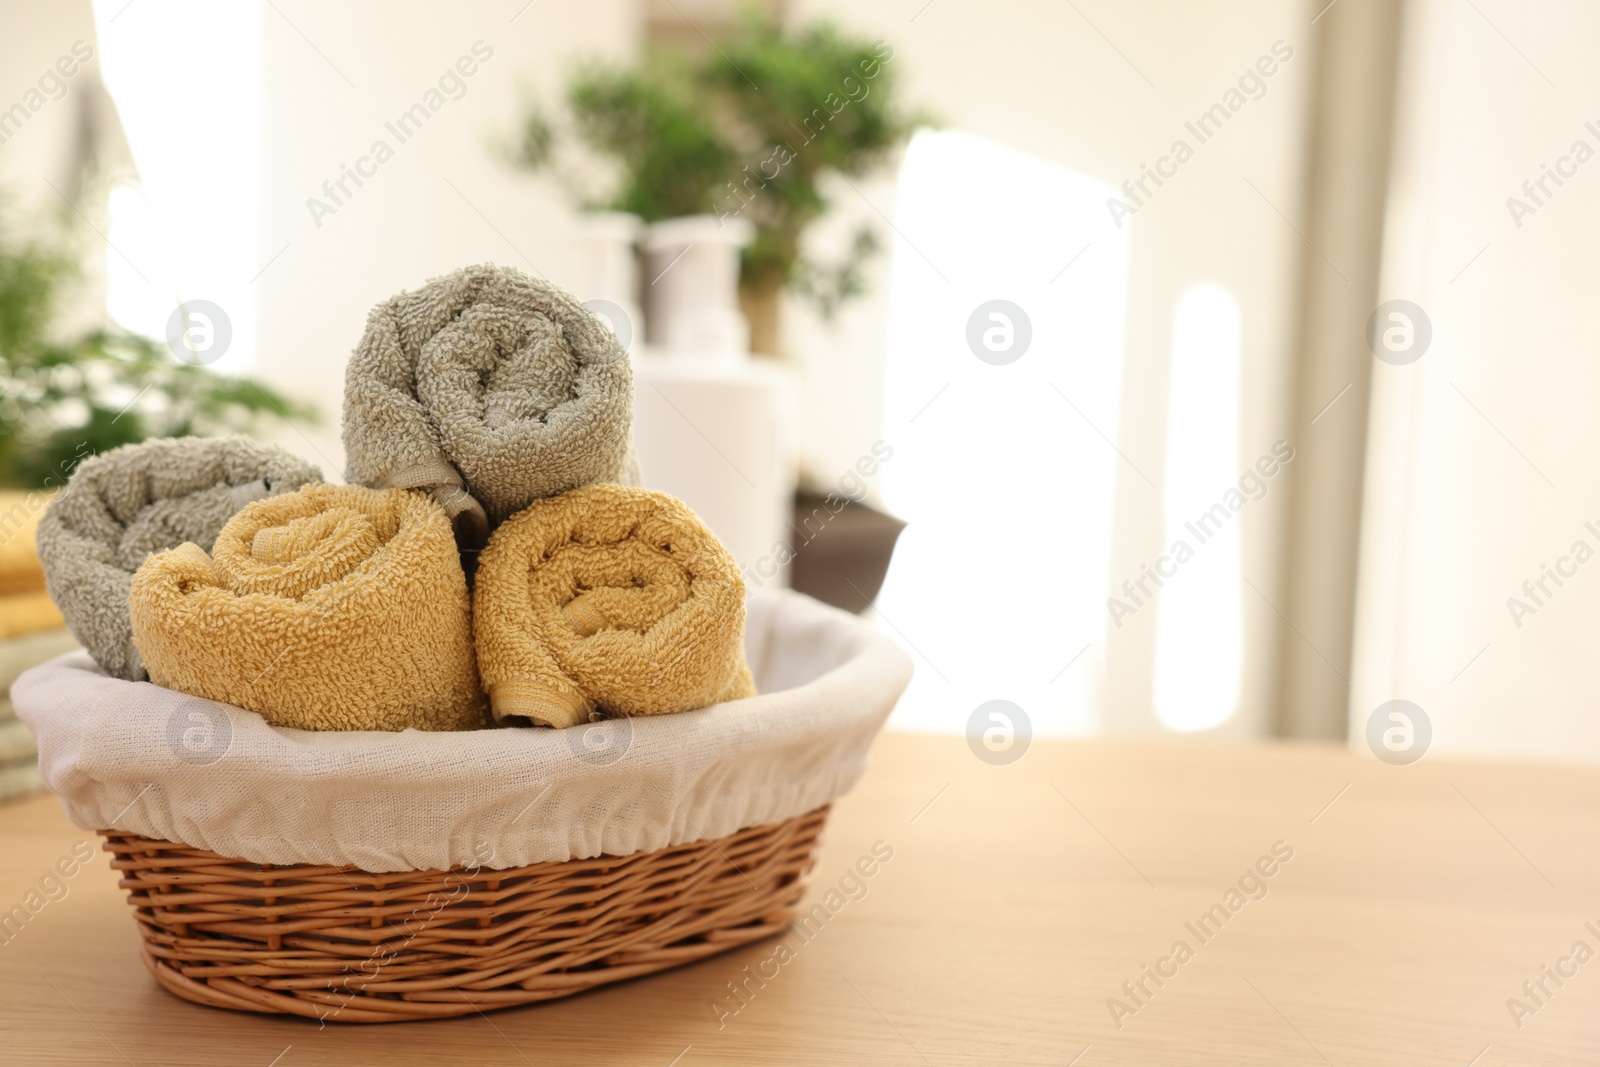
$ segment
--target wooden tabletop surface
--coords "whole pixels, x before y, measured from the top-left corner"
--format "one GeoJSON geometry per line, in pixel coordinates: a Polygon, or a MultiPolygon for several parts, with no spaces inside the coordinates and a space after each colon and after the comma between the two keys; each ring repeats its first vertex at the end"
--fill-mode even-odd
{"type": "MultiPolygon", "coordinates": [[[[160,990],[139,962],[134,922],[101,852],[0,948],[0,1062],[24,1064],[301,1065],[526,1064],[1023,1064],[1092,1066],[1120,1064],[1434,1064],[1460,1066],[1600,1063],[1600,905],[1600,773],[1583,769],[1424,760],[1401,768],[1320,746],[1036,741],[1017,763],[993,767],[974,757],[964,739],[890,734],[881,738],[864,781],[836,806],[807,898],[838,910],[809,940],[793,935],[779,965],[776,941],[558,1002],[441,1022],[354,1026],[208,1010],[160,990]],[[874,847],[893,854],[868,880],[850,876],[874,847]]],[[[0,807],[0,910],[19,902],[86,835],[66,822],[52,797],[0,807]]]]}

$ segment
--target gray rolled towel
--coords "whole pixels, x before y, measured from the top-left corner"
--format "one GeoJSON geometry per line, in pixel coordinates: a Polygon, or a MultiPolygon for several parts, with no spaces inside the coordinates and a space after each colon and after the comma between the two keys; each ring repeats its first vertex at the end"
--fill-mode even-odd
{"type": "Polygon", "coordinates": [[[370,311],[364,335],[347,365],[343,429],[350,480],[373,488],[426,488],[451,516],[463,547],[481,546],[491,528],[536,500],[599,481],[638,486],[640,477],[632,446],[632,376],[627,355],[605,322],[560,288],[511,268],[483,265],[465,268],[389,299],[370,311]]]}
{"type": "Polygon", "coordinates": [[[129,603],[132,574],[150,555],[191,541],[209,553],[222,526],[246,504],[323,480],[319,469],[280,448],[240,436],[157,439],[120,447],[82,462],[39,520],[36,542],[48,590],[73,634],[106,672],[125,680],[142,681],[147,675],[132,639],[129,603]]]}

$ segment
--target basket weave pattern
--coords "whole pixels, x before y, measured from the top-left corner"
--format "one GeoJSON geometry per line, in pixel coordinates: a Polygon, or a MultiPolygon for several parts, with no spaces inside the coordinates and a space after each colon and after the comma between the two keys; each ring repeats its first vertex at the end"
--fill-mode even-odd
{"type": "Polygon", "coordinates": [[[686,963],[777,934],[796,913],[827,807],[779,823],[742,830],[730,836],[621,857],[546,863],[511,869],[370,873],[352,867],[263,865],[124,832],[102,831],[143,936],[143,961],[162,985],[177,995],[212,1006],[348,1022],[386,1022],[455,1016],[551,999],[686,963]]]}

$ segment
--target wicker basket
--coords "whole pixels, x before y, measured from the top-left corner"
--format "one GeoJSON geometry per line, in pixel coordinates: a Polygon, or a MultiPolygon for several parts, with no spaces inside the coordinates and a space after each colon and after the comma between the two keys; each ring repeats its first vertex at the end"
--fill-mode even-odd
{"type": "Polygon", "coordinates": [[[776,824],[745,829],[729,836],[625,856],[545,863],[504,870],[453,870],[374,874],[351,867],[263,865],[124,832],[102,831],[144,939],[142,956],[157,980],[172,993],[201,1004],[240,1010],[294,1014],[337,1022],[384,1022],[449,1017],[552,999],[697,960],[778,933],[796,913],[827,807],[776,824]]]}

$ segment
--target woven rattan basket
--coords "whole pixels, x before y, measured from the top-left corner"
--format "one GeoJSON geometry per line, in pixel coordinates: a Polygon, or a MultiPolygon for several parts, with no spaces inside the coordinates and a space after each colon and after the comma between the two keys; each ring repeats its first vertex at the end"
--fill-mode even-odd
{"type": "Polygon", "coordinates": [[[855,618],[789,591],[758,590],[749,600],[745,650],[761,695],[680,714],[600,722],[581,731],[514,728],[451,732],[303,731],[279,729],[243,709],[109,676],[79,652],[26,671],[10,689],[17,712],[38,737],[41,772],[76,827],[99,828],[134,910],[147,968],[170,992],[205,1005],[345,1022],[378,1022],[450,1017],[555,998],[704,958],[781,932],[799,904],[828,807],[860,780],[874,739],[911,677],[911,662],[896,644],[855,618]]]}
{"type": "Polygon", "coordinates": [[[124,832],[101,831],[142,933],[144,963],[165,989],[200,1004],[240,1010],[295,1014],[336,1022],[384,1022],[449,1017],[556,998],[700,959],[778,933],[797,910],[827,807],[772,825],[748,828],[725,837],[626,856],[544,863],[504,870],[452,870],[373,874],[353,867],[264,865],[124,832]]]}

